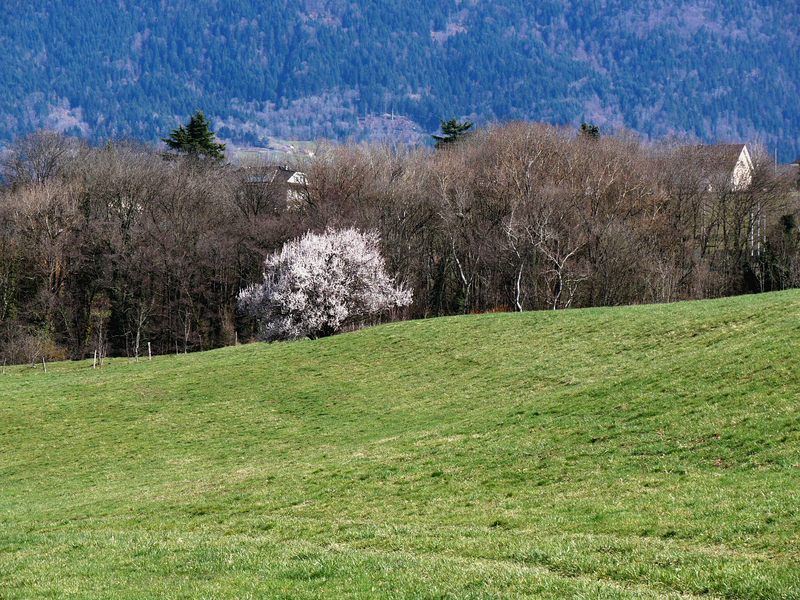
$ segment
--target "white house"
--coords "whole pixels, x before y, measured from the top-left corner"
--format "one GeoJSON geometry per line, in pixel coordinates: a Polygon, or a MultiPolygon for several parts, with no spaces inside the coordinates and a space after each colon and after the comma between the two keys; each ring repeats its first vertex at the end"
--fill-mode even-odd
{"type": "Polygon", "coordinates": [[[291,209],[299,208],[306,196],[307,179],[303,172],[293,170],[283,166],[269,166],[258,168],[248,168],[249,173],[246,180],[247,185],[260,187],[277,186],[285,190],[286,198],[286,208],[291,209]]]}
{"type": "Polygon", "coordinates": [[[753,162],[746,144],[718,144],[716,145],[701,145],[686,147],[685,150],[690,153],[693,164],[703,176],[704,183],[708,191],[713,191],[722,186],[732,191],[744,191],[751,185],[754,172],[753,162]]]}

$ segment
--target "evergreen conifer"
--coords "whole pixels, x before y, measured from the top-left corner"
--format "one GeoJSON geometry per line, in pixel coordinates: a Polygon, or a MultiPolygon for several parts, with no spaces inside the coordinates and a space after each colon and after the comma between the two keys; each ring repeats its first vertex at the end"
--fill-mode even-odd
{"type": "Polygon", "coordinates": [[[440,118],[442,135],[435,135],[431,136],[436,140],[436,148],[440,148],[444,145],[453,143],[467,135],[469,129],[473,127],[474,123],[467,121],[461,124],[456,118],[446,121],[440,118]]]}
{"type": "Polygon", "coordinates": [[[172,130],[169,138],[161,138],[168,146],[172,150],[192,156],[202,156],[223,161],[226,144],[215,142],[215,132],[210,131],[210,124],[202,112],[198,110],[190,119],[188,126],[181,125],[176,129],[172,130]]]}

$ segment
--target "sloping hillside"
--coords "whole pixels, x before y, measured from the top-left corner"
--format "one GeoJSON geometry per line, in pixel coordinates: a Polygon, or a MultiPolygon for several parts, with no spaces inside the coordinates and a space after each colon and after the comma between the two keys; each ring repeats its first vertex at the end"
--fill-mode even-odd
{"type": "Polygon", "coordinates": [[[312,342],[246,346],[136,363],[114,358],[98,371],[85,362],[9,368],[0,381],[0,591],[2,598],[682,598],[797,598],[800,594],[799,540],[800,426],[797,397],[800,386],[800,293],[794,291],[703,302],[611,309],[472,316],[400,323],[312,342]]]}
{"type": "Polygon", "coordinates": [[[621,125],[658,137],[685,131],[706,141],[759,141],[777,148],[784,163],[796,158],[800,151],[797,73],[800,69],[800,14],[795,3],[753,0],[726,4],[693,0],[610,0],[602,2],[442,1],[437,2],[302,0],[263,1],[245,0],[131,0],[93,3],[57,0],[36,3],[7,0],[0,7],[0,140],[39,127],[57,128],[101,140],[109,136],[127,136],[156,141],[197,109],[204,110],[225,139],[264,147],[269,136],[292,139],[387,137],[392,140],[418,140],[439,127],[438,117],[468,117],[477,121],[528,119],[578,126],[585,119],[610,130],[621,125]]]}

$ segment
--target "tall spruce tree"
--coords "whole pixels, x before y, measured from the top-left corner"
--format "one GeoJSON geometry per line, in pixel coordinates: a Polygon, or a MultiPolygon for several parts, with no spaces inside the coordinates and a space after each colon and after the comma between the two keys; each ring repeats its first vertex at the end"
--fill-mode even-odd
{"type": "Polygon", "coordinates": [[[596,139],[600,137],[600,131],[599,127],[593,124],[587,122],[583,122],[580,127],[580,133],[585,136],[589,138],[596,139]]]}
{"type": "Polygon", "coordinates": [[[198,110],[190,119],[188,126],[181,125],[176,129],[172,130],[169,138],[161,138],[168,146],[172,150],[192,156],[212,158],[218,160],[223,160],[226,144],[215,142],[215,132],[210,131],[210,124],[202,112],[198,110]]]}
{"type": "Polygon", "coordinates": [[[445,145],[453,143],[467,135],[469,129],[473,127],[474,123],[467,121],[461,124],[456,118],[446,121],[440,118],[442,135],[435,135],[431,136],[436,140],[436,149],[445,145]]]}

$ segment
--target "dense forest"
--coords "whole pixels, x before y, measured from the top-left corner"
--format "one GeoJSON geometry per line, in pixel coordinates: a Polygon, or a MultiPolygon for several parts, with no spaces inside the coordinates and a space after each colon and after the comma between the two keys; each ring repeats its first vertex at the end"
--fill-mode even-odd
{"type": "Polygon", "coordinates": [[[0,140],[8,141],[40,128],[56,129],[97,142],[124,137],[155,142],[196,109],[203,109],[223,140],[242,145],[265,145],[268,135],[286,139],[384,139],[420,142],[438,127],[438,118],[465,117],[479,124],[516,119],[574,125],[589,120],[608,133],[625,126],[657,140],[677,132],[706,141],[760,141],[787,163],[800,155],[800,105],[797,101],[800,66],[800,12],[795,1],[749,0],[733,3],[710,3],[697,0],[619,0],[572,2],[505,0],[438,0],[434,2],[307,0],[129,0],[93,2],[7,0],[0,5],[0,140]]]}
{"type": "Polygon", "coordinates": [[[169,159],[151,146],[109,142],[97,145],[43,129],[15,141],[1,163],[4,185],[0,190],[0,359],[9,363],[106,354],[136,356],[150,346],[155,353],[201,350],[253,339],[256,322],[236,312],[240,289],[260,281],[265,256],[305,232],[353,227],[378,233],[389,273],[413,291],[413,305],[382,318],[418,318],[488,311],[555,309],[698,299],[800,286],[800,196],[796,172],[776,170],[770,154],[754,146],[752,180],[748,186],[731,186],[731,168],[702,162],[693,147],[647,143],[628,133],[605,137],[544,124],[516,122],[477,130],[438,149],[372,144],[323,145],[301,166],[306,176],[291,186],[269,165],[238,168],[190,154],[169,159]]]}

